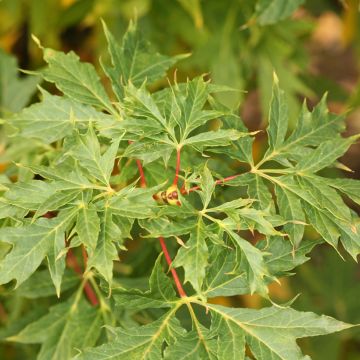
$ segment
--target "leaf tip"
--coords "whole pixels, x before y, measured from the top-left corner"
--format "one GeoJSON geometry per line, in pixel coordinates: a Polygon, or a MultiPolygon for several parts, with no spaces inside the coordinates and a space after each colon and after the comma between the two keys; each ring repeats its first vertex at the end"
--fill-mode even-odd
{"type": "Polygon", "coordinates": [[[278,85],[279,83],[279,79],[275,71],[273,71],[273,79],[274,85],[278,85]]]}
{"type": "Polygon", "coordinates": [[[32,39],[39,48],[43,50],[44,48],[41,44],[41,43],[38,37],[37,37],[33,34],[31,34],[31,37],[32,39]]]}

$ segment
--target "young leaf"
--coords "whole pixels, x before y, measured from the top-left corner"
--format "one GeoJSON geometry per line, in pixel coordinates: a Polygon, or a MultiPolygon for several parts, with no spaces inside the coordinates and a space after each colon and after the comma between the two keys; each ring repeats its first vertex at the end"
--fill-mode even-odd
{"type": "Polygon", "coordinates": [[[174,57],[170,57],[156,53],[146,41],[142,37],[137,28],[136,22],[130,22],[129,26],[126,33],[123,38],[121,46],[118,44],[104,22],[103,23],[104,32],[108,43],[108,49],[111,59],[113,67],[103,66],[105,71],[111,80],[114,91],[120,101],[122,101],[124,94],[123,85],[130,82],[139,87],[145,80],[150,84],[162,78],[166,75],[166,71],[179,60],[188,55],[179,55],[174,57]]]}
{"type": "Polygon", "coordinates": [[[273,88],[272,98],[270,106],[269,119],[269,123],[267,131],[268,135],[269,148],[265,156],[269,153],[277,151],[281,145],[284,141],[288,126],[288,107],[286,102],[285,97],[284,91],[279,88],[279,84],[276,75],[274,75],[274,79],[273,88]]]}
{"type": "Polygon", "coordinates": [[[202,219],[200,217],[194,230],[190,233],[190,237],[185,246],[180,248],[174,260],[173,265],[175,267],[183,266],[185,273],[185,282],[189,281],[192,285],[197,293],[200,293],[203,281],[205,277],[205,271],[208,261],[208,250],[206,242],[206,230],[202,219]]]}
{"type": "Polygon", "coordinates": [[[190,145],[196,148],[201,148],[205,146],[224,146],[228,145],[233,141],[239,139],[240,137],[247,136],[247,133],[241,133],[235,130],[219,130],[215,131],[205,132],[188,138],[181,144],[186,145],[190,145]]]}
{"type": "Polygon", "coordinates": [[[68,154],[79,161],[80,165],[90,173],[95,178],[104,184],[108,186],[118,148],[120,139],[113,142],[103,155],[101,154],[99,141],[92,127],[89,127],[88,132],[84,135],[79,135],[76,140],[76,144],[71,149],[68,154]]]}
{"type": "Polygon", "coordinates": [[[82,203],[77,216],[76,226],[76,230],[82,243],[91,250],[95,250],[100,230],[100,221],[95,205],[91,204],[82,203]]]}
{"type": "Polygon", "coordinates": [[[126,93],[125,104],[128,110],[129,114],[133,117],[146,118],[146,121],[154,122],[160,124],[163,128],[167,128],[166,120],[161,113],[155,101],[149,92],[145,89],[144,85],[137,89],[132,83],[129,83],[126,88],[126,93]]]}
{"type": "Polygon", "coordinates": [[[56,305],[50,308],[49,313],[27,326],[16,335],[7,340],[28,344],[38,343],[42,344],[37,358],[40,360],[57,359],[70,359],[80,350],[90,346],[94,346],[100,334],[103,323],[102,315],[100,310],[90,306],[83,298],[79,300],[72,298],[70,300],[56,305]]]}
{"type": "Polygon", "coordinates": [[[249,285],[251,294],[257,292],[263,296],[267,296],[268,289],[265,284],[265,277],[270,275],[269,274],[264,261],[264,254],[253,246],[248,242],[240,237],[239,235],[232,231],[227,231],[234,242],[234,243],[240,250],[242,255],[241,260],[241,265],[246,268],[247,278],[249,285]]]}
{"type": "Polygon", "coordinates": [[[44,60],[48,63],[48,67],[42,73],[43,76],[47,81],[52,82],[67,96],[81,103],[91,105],[102,110],[105,110],[116,117],[117,114],[111,102],[102,85],[93,65],[92,64],[80,62],[78,57],[73,51],[66,54],[50,49],[44,49],[44,60]]]}
{"type": "Polygon", "coordinates": [[[110,198],[105,207],[107,206],[111,209],[112,213],[127,218],[131,218],[143,219],[152,217],[156,208],[156,204],[152,197],[159,187],[155,187],[146,189],[136,188],[132,184],[127,187],[122,189],[110,198]]]}
{"type": "Polygon", "coordinates": [[[49,265],[53,281],[59,295],[62,272],[58,275],[56,265],[57,256],[61,249],[65,247],[65,230],[75,215],[74,210],[52,219],[39,219],[33,224],[17,227],[5,227],[0,229],[0,240],[12,244],[13,248],[6,258],[0,262],[0,283],[3,284],[15,279],[17,287],[29,277],[38,268],[45,256],[49,257],[49,265]]]}
{"type": "Polygon", "coordinates": [[[87,266],[88,269],[95,268],[104,278],[111,287],[113,275],[113,261],[119,259],[118,253],[115,244],[116,241],[119,241],[121,233],[119,229],[116,225],[113,220],[113,215],[108,203],[106,203],[103,211],[100,217],[100,231],[95,250],[92,254],[90,254],[87,266]]]}

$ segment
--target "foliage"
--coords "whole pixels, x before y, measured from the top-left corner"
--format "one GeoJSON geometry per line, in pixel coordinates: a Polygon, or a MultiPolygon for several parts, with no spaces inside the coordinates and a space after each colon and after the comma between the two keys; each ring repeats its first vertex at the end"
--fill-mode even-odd
{"type": "MultiPolygon", "coordinates": [[[[127,21],[135,16],[139,17],[139,25],[147,34],[161,52],[168,54],[183,52],[192,52],[193,56],[178,65],[180,75],[197,74],[211,70],[213,81],[240,89],[257,89],[262,112],[265,120],[271,95],[271,87],[272,71],[276,71],[283,85],[291,109],[294,114],[299,110],[297,95],[310,96],[316,91],[311,88],[307,71],[309,64],[307,51],[303,45],[303,39],[308,37],[313,25],[311,18],[289,20],[290,16],[303,4],[304,0],[265,0],[253,1],[241,0],[207,1],[205,6],[200,0],[180,0],[176,1],[158,0],[131,0],[127,1],[111,0],[44,1],[34,0],[14,0],[11,4],[4,2],[0,4],[0,13],[6,20],[2,26],[6,31],[12,30],[17,23],[26,21],[30,34],[34,34],[47,44],[58,49],[63,40],[66,48],[74,42],[66,37],[67,29],[77,29],[79,38],[91,31],[96,38],[103,39],[98,17],[104,18],[113,28],[116,36],[122,36],[126,28],[127,21]]],[[[242,92],[215,95],[226,105],[235,109],[244,97],[242,92]]],[[[28,46],[33,62],[39,66],[40,54],[31,41],[28,46]]],[[[92,40],[83,51],[88,54],[92,40]]],[[[103,41],[97,46],[102,50],[106,46],[103,41]]],[[[291,116],[291,120],[295,121],[295,116],[291,116]]],[[[91,49],[96,53],[98,49],[91,49]]]]}
{"type": "MultiPolygon", "coordinates": [[[[174,82],[155,92],[149,92],[149,86],[166,75],[166,71],[185,56],[170,57],[158,54],[139,34],[135,24],[131,23],[122,43],[118,43],[104,24],[111,63],[100,63],[112,87],[112,94],[106,92],[93,65],[82,62],[72,51],[66,54],[40,46],[47,66],[38,73],[45,81],[53,83],[63,95],[53,95],[41,88],[42,100],[7,118],[5,122],[12,139],[7,145],[11,154],[26,141],[31,151],[8,167],[2,181],[0,242],[1,241],[0,283],[5,285],[9,303],[31,299],[41,302],[47,297],[54,297],[48,312],[30,308],[22,322],[15,326],[11,324],[0,333],[4,340],[26,344],[41,344],[38,359],[106,359],[245,359],[250,352],[257,359],[304,359],[296,339],[333,333],[354,326],[323,315],[295,310],[288,304],[275,304],[269,296],[268,286],[280,277],[291,275],[294,268],[308,260],[307,254],[319,243],[328,243],[341,254],[340,246],[356,260],[360,251],[359,218],[344,202],[343,196],[359,203],[359,181],[327,178],[322,169],[339,165],[338,160],[360,136],[343,137],[344,118],[328,113],[325,98],[310,112],[304,103],[295,130],[288,130],[289,113],[286,99],[275,74],[267,129],[268,149],[258,164],[253,161],[252,146],[257,132],[249,132],[237,114],[218,100],[215,94],[234,91],[227,87],[215,85],[205,76],[196,77],[183,83],[174,82]],[[272,305],[259,309],[227,307],[212,303],[212,297],[259,294],[272,305]],[[302,240],[306,226],[314,228],[319,236],[318,240],[302,240]],[[244,171],[234,175],[231,169],[234,161],[243,165],[244,171]],[[132,239],[140,240],[131,257],[132,239]],[[83,275],[78,263],[82,256],[84,265],[83,275]],[[127,275],[129,265],[134,272],[127,275]]],[[[262,21],[271,21],[270,9],[264,0],[258,10],[262,21]]]]}

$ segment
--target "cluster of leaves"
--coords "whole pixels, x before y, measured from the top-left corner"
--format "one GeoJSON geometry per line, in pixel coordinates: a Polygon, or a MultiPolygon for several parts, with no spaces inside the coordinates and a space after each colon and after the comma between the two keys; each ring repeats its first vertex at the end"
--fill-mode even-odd
{"type": "Polygon", "coordinates": [[[41,88],[42,101],[27,108],[6,120],[6,126],[13,137],[9,149],[16,144],[32,142],[32,155],[9,167],[2,181],[3,195],[0,200],[1,240],[0,284],[16,283],[13,289],[6,285],[8,300],[19,298],[42,299],[56,294],[59,299],[40,319],[31,311],[22,323],[23,329],[11,326],[0,334],[8,340],[28,344],[41,344],[38,359],[68,359],[74,356],[81,359],[245,359],[248,352],[258,359],[303,359],[295,339],[337,332],[352,326],[329,317],[298,311],[286,305],[276,305],[269,300],[268,285],[308,260],[307,255],[315,245],[326,241],[337,250],[339,240],[343,247],[355,260],[360,251],[359,218],[343,201],[342,194],[359,204],[359,182],[347,179],[329,179],[318,174],[325,168],[338,165],[337,160],[359,136],[343,138],[344,118],[327,113],[325,98],[311,113],[304,104],[296,128],[288,135],[289,114],[285,97],[275,76],[268,126],[268,149],[261,161],[254,164],[252,148],[255,133],[248,132],[238,115],[215,99],[214,94],[233,91],[226,87],[214,85],[203,76],[150,93],[147,87],[165,75],[167,70],[185,56],[169,57],[154,52],[132,22],[120,46],[104,24],[111,64],[100,63],[112,87],[112,95],[106,92],[93,65],[81,62],[73,52],[66,54],[41,46],[47,66],[39,74],[47,81],[55,84],[63,96],[53,95],[41,88]],[[268,299],[273,305],[260,309],[233,308],[212,304],[210,298],[256,293],[268,299]],[[126,276],[118,255],[126,262],[132,238],[141,243],[140,249],[131,250],[144,262],[140,277],[126,276]],[[317,241],[303,241],[305,226],[311,226],[320,234],[317,241]],[[82,253],[84,261],[84,272],[80,278],[71,270],[82,253]],[[244,172],[233,175],[231,168],[234,161],[246,165],[244,172]],[[150,269],[145,267],[149,260],[140,253],[144,250],[153,262],[150,269]],[[249,241],[251,234],[261,234],[261,241],[249,241]],[[170,267],[172,278],[168,276],[163,257],[170,267]],[[169,194],[178,199],[173,206],[169,194]]]}
{"type": "MultiPolygon", "coordinates": [[[[100,1],[96,0],[59,1],[15,0],[10,3],[4,2],[0,4],[0,12],[6,21],[1,25],[5,32],[20,26],[19,22],[27,21],[30,32],[42,39],[48,45],[57,48],[63,40],[68,43],[66,35],[69,28],[77,28],[79,38],[88,33],[96,33],[98,38],[102,38],[100,34],[101,29],[96,19],[102,17],[113,27],[117,36],[122,35],[126,27],[127,20],[136,14],[140,18],[141,24],[159,49],[167,55],[190,49],[194,54],[190,59],[179,66],[186,74],[211,71],[213,80],[217,82],[238,88],[247,89],[254,87],[260,91],[259,99],[265,119],[271,95],[269,84],[274,68],[283,84],[291,108],[294,113],[299,109],[296,95],[310,96],[312,92],[305,70],[308,64],[307,53],[303,46],[303,39],[308,36],[312,28],[311,19],[303,19],[289,20],[290,16],[301,6],[305,5],[305,0],[265,0],[251,1],[243,0],[207,1],[206,6],[202,6],[200,0],[181,0],[170,2],[166,0],[151,1],[143,0],[122,2],[117,0],[100,1]],[[49,12],[55,15],[49,17],[49,12]],[[93,31],[87,32],[88,27],[93,31]],[[294,44],[291,48],[287,44],[294,44]]],[[[218,97],[226,106],[237,107],[244,95],[240,92],[225,95],[218,93],[218,97]]],[[[31,42],[29,48],[34,63],[39,64],[39,53],[31,42]]],[[[97,44],[98,49],[107,46],[97,44]]],[[[89,49],[83,49],[87,55],[89,49]]]]}

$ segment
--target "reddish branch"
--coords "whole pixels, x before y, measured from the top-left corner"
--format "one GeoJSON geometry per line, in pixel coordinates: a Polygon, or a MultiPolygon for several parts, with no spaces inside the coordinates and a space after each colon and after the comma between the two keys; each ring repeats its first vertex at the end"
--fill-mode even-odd
{"type": "Polygon", "coordinates": [[[165,258],[171,272],[177,289],[180,296],[181,297],[185,297],[187,296],[183,288],[176,271],[175,269],[171,267],[172,263],[172,261],[165,243],[165,241],[163,237],[159,237],[160,244],[162,248],[165,258]]]}
{"type": "Polygon", "coordinates": [[[142,165],[140,160],[137,159],[136,161],[138,169],[140,176],[140,185],[142,188],[146,188],[147,185],[143,169],[142,165]]]}
{"type": "MultiPolygon", "coordinates": [[[[136,159],[136,162],[138,169],[140,177],[140,185],[143,189],[144,188],[147,186],[144,172],[141,161],[138,159],[136,159]]],[[[131,144],[134,142],[128,139],[128,143],[131,144]]]]}
{"type": "Polygon", "coordinates": [[[177,148],[176,166],[175,173],[175,177],[173,183],[173,185],[177,186],[178,181],[179,177],[180,166],[181,162],[181,147],[177,148]]]}
{"type": "MultiPolygon", "coordinates": [[[[67,254],[67,263],[69,267],[73,268],[75,272],[81,276],[83,276],[83,272],[78,262],[76,257],[73,252],[70,248],[67,254]]],[[[99,301],[95,292],[91,286],[88,282],[85,282],[84,287],[84,291],[89,301],[93,306],[97,306],[99,303],[99,301]]],[[[87,256],[85,248],[83,246],[83,252],[84,266],[86,267],[87,256]]]]}
{"type": "MultiPolygon", "coordinates": [[[[216,185],[222,185],[229,181],[230,181],[238,177],[243,174],[238,174],[234,175],[217,180],[215,182],[216,185]]],[[[195,186],[188,189],[186,191],[185,187],[183,187],[181,188],[181,192],[184,196],[185,195],[200,189],[200,186],[195,186]]]]}
{"type": "MultiPolygon", "coordinates": [[[[185,297],[187,296],[182,286],[181,282],[175,269],[171,267],[172,261],[167,248],[163,237],[159,237],[159,241],[166,260],[170,270],[180,297],[185,297]]],[[[141,184],[142,187],[146,187],[146,180],[144,174],[144,173],[141,162],[137,159],[137,164],[139,171],[141,179],[142,179],[141,184]]],[[[177,169],[174,181],[175,186],[178,178],[178,174],[180,166],[180,150],[178,150],[177,157],[177,164],[176,169],[177,169]]]]}
{"type": "MultiPolygon", "coordinates": [[[[185,297],[187,296],[183,288],[180,280],[176,271],[172,266],[172,260],[170,256],[163,237],[159,237],[159,241],[167,263],[171,272],[173,278],[180,297],[185,297]]],[[[179,178],[179,174],[181,162],[181,148],[177,148],[176,166],[175,175],[173,185],[177,186],[179,178]]],[[[143,168],[140,160],[136,160],[140,176],[140,181],[141,187],[146,187],[146,180],[144,174],[143,168]]],[[[217,180],[216,179],[215,184],[217,185],[221,185],[236,178],[242,174],[237,174],[217,180]]],[[[200,186],[195,186],[187,190],[183,186],[180,191],[183,194],[188,194],[195,191],[200,189],[200,186]]]]}

